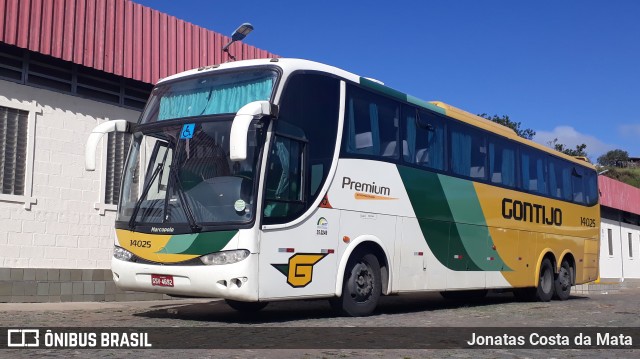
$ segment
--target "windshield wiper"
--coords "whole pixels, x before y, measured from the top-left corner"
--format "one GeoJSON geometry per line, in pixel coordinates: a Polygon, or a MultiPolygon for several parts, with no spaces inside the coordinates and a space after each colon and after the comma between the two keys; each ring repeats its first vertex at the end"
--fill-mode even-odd
{"type": "Polygon", "coordinates": [[[128,223],[129,230],[134,230],[136,218],[142,203],[147,196],[148,192],[151,187],[153,182],[158,175],[161,171],[164,166],[164,161],[159,163],[149,180],[145,185],[143,189],[142,193],[138,199],[134,207],[133,212],[128,223]]]}
{"type": "Polygon", "coordinates": [[[175,189],[179,197],[190,227],[193,232],[200,232],[202,228],[196,221],[191,207],[187,201],[186,195],[184,191],[183,187],[177,172],[172,165],[169,171],[170,175],[173,175],[174,180],[173,183],[175,185],[175,189]]]}

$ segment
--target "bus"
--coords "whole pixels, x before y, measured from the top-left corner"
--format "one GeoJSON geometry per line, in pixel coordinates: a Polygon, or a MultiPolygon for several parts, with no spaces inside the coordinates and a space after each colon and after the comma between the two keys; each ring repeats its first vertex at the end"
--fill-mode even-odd
{"type": "Polygon", "coordinates": [[[597,174],[593,165],[517,136],[513,130],[441,102],[426,102],[388,87],[382,83],[325,64],[299,59],[274,58],[231,62],[187,71],[158,81],[136,125],[118,119],[96,126],[87,143],[86,168],[95,168],[95,148],[103,135],[110,132],[131,133],[131,145],[125,165],[115,226],[116,237],[112,265],[113,279],[119,289],[181,296],[222,298],[237,311],[257,311],[272,301],[325,298],[343,315],[360,316],[372,314],[381,296],[422,291],[440,291],[445,298],[482,297],[491,289],[511,290],[519,297],[533,300],[568,299],[572,286],[598,279],[600,209],[598,203],[597,174]]]}

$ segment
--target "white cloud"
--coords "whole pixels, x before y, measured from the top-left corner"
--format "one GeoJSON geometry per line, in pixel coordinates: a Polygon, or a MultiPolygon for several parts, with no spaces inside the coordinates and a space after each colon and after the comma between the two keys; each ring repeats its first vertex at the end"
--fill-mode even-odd
{"type": "Polygon", "coordinates": [[[580,133],[570,126],[557,126],[551,131],[536,130],[536,135],[533,140],[548,147],[550,141],[552,141],[557,138],[559,143],[563,144],[567,147],[573,149],[577,146],[583,144],[587,144],[586,151],[592,161],[608,151],[616,148],[615,146],[605,143],[593,136],[580,133]]]}
{"type": "Polygon", "coordinates": [[[625,137],[636,136],[640,136],[640,124],[624,124],[626,125],[622,125],[618,126],[618,130],[619,134],[625,137]]]}

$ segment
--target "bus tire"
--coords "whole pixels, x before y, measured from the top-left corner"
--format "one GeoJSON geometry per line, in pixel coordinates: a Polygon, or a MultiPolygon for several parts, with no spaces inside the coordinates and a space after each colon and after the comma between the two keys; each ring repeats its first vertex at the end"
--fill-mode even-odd
{"type": "Polygon", "coordinates": [[[342,289],[342,296],[331,300],[331,306],[341,314],[354,317],[370,315],[375,309],[378,303],[381,292],[381,277],[379,261],[375,255],[367,252],[359,251],[351,256],[346,266],[342,289]]]}
{"type": "Polygon", "coordinates": [[[566,300],[570,297],[571,287],[573,283],[573,269],[567,260],[563,260],[559,271],[555,278],[554,284],[555,290],[554,298],[560,300],[566,300]]]}
{"type": "Polygon", "coordinates": [[[268,305],[268,302],[247,302],[225,299],[225,302],[232,308],[237,311],[246,313],[250,313],[257,312],[264,308],[268,305]]]}
{"type": "Polygon", "coordinates": [[[547,257],[542,261],[540,269],[538,285],[536,289],[536,293],[535,297],[537,301],[546,302],[550,301],[553,296],[555,291],[554,288],[555,287],[554,282],[554,271],[551,262],[547,257]]]}

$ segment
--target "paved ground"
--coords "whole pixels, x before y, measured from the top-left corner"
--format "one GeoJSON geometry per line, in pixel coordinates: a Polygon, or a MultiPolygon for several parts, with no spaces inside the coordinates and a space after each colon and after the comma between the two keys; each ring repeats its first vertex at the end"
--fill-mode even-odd
{"type": "MultiPolygon", "coordinates": [[[[492,294],[481,302],[470,304],[453,303],[444,300],[437,294],[426,294],[385,297],[374,315],[363,318],[335,317],[326,301],[301,301],[272,303],[259,313],[247,315],[233,311],[223,301],[196,299],[154,302],[15,304],[0,304],[0,322],[3,327],[154,327],[218,327],[222,330],[231,327],[307,328],[316,326],[318,340],[322,340],[327,327],[380,327],[384,328],[405,327],[536,327],[545,328],[570,327],[640,327],[640,288],[634,286],[604,293],[579,294],[564,302],[532,303],[515,301],[510,293],[492,294]]],[[[436,357],[459,358],[504,358],[541,357],[620,358],[635,357],[640,353],[625,349],[611,350],[550,350],[528,349],[488,350],[473,349],[461,350],[446,349],[438,350],[276,350],[145,350],[57,350],[47,349],[29,351],[0,349],[0,357],[32,357],[34,353],[39,356],[72,358],[79,357],[130,357],[169,358],[174,356],[205,358],[358,358],[362,357],[391,358],[419,358],[436,357]]]]}

